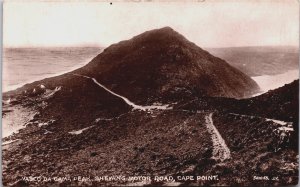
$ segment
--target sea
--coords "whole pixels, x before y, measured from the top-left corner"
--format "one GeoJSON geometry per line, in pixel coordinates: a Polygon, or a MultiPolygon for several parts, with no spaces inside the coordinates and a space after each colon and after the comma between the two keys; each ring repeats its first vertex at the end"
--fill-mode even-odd
{"type": "Polygon", "coordinates": [[[284,85],[292,82],[297,79],[299,79],[299,70],[297,69],[293,69],[295,70],[289,70],[284,73],[273,75],[263,75],[252,77],[253,81],[254,79],[260,87],[262,92],[255,94],[258,95],[262,94],[270,90],[273,90],[280,87],[284,86],[284,85]]]}
{"type": "Polygon", "coordinates": [[[43,47],[39,48],[3,48],[2,75],[2,92],[10,91],[22,86],[27,83],[29,83],[46,78],[51,77],[65,73],[83,66],[92,60],[97,55],[102,52],[103,48],[97,47],[52,47],[50,48],[43,47]]]}
{"type": "MultiPolygon", "coordinates": [[[[3,53],[3,61],[2,92],[13,90],[27,83],[62,74],[83,66],[92,60],[97,55],[103,51],[103,48],[99,47],[59,47],[45,48],[4,48],[3,53]]],[[[275,75],[263,75],[252,77],[258,84],[262,91],[256,95],[264,93],[270,90],[278,88],[299,78],[299,69],[291,70],[284,73],[275,75]]]]}

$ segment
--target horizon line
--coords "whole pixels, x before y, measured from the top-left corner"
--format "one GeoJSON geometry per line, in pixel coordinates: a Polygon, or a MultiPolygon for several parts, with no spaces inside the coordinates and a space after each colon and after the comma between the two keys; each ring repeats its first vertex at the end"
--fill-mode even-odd
{"type": "MultiPolygon", "coordinates": [[[[37,46],[36,45],[30,46],[31,45],[25,46],[2,46],[3,49],[12,48],[80,48],[84,47],[97,48],[107,48],[114,44],[112,44],[107,46],[95,45],[59,45],[55,45],[43,46],[45,45],[37,46]]],[[[299,48],[299,45],[243,45],[239,46],[210,46],[204,47],[198,46],[201,48],[205,49],[222,48],[237,48],[254,47],[294,47],[299,48]]]]}

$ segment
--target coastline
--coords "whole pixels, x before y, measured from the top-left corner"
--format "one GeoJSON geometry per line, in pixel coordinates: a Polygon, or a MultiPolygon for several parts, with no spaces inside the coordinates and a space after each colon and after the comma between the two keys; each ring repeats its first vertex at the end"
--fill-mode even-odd
{"type": "MultiPolygon", "coordinates": [[[[290,70],[284,73],[277,74],[273,75],[263,75],[250,77],[258,84],[262,91],[252,96],[256,96],[260,95],[269,91],[269,90],[273,90],[280,87],[290,83],[294,81],[295,80],[299,79],[299,70],[297,69],[293,69],[295,70],[290,70]],[[277,81],[280,80],[278,84],[272,84],[277,81]]],[[[24,83],[22,83],[15,85],[7,86],[3,85],[2,88],[2,93],[4,93],[15,90],[22,87],[27,84],[28,84],[48,78],[56,77],[73,71],[82,67],[83,67],[89,63],[92,59],[91,59],[83,64],[79,64],[73,67],[69,70],[65,70],[65,71],[54,74],[52,74],[45,76],[41,76],[40,78],[34,79],[31,80],[24,83]],[[7,89],[3,88],[6,87],[7,89]]]]}
{"type": "Polygon", "coordinates": [[[255,96],[260,95],[269,91],[269,90],[273,90],[283,86],[292,82],[295,80],[299,79],[299,70],[297,69],[293,70],[290,70],[284,73],[282,73],[274,75],[264,75],[251,77],[260,87],[262,90],[262,92],[256,94],[255,96]]]}
{"type": "Polygon", "coordinates": [[[25,128],[29,121],[32,120],[37,113],[33,108],[34,107],[25,107],[19,104],[17,105],[9,106],[5,106],[4,104],[3,109],[11,110],[9,112],[5,113],[2,117],[2,139],[9,139],[10,136],[17,133],[22,129],[25,128]]]}
{"type": "Polygon", "coordinates": [[[33,79],[24,83],[17,84],[15,85],[7,86],[3,85],[2,88],[2,93],[4,93],[15,90],[22,87],[27,84],[30,84],[34,82],[42,80],[48,78],[56,77],[73,71],[79,68],[83,67],[89,63],[92,59],[89,60],[83,64],[80,64],[75,66],[69,70],[65,70],[65,71],[54,74],[50,74],[46,76],[42,76],[36,79],[33,79]]]}
{"type": "MultiPolygon", "coordinates": [[[[83,67],[89,63],[95,56],[103,52],[104,47],[87,47],[89,50],[82,52],[82,54],[77,54],[79,59],[75,65],[71,64],[75,61],[73,59],[69,59],[65,56],[70,52],[67,51],[71,51],[71,54],[76,52],[83,47],[68,47],[64,48],[58,47],[52,47],[54,48],[48,47],[50,48],[45,48],[46,52],[50,54],[45,59],[40,53],[39,48],[21,48],[21,50],[36,50],[35,52],[29,61],[34,61],[35,65],[39,61],[44,64],[47,69],[47,60],[58,60],[54,64],[58,65],[60,70],[56,72],[41,72],[40,76],[35,76],[37,77],[21,82],[16,82],[15,84],[11,84],[12,81],[8,79],[6,81],[4,73],[2,80],[3,81],[2,88],[2,93],[3,93],[15,90],[27,84],[30,84],[37,81],[48,78],[59,76],[75,70],[79,68],[83,67]],[[56,59],[55,52],[64,52],[64,56],[61,57],[61,59],[56,59]],[[65,61],[68,64],[64,64],[65,61]],[[64,51],[61,50],[64,49],[64,51]]],[[[15,68],[8,66],[8,63],[14,63],[18,64],[17,68],[19,69],[25,64],[19,62],[19,58],[22,58],[22,55],[27,51],[22,51],[22,54],[14,54],[19,56],[13,57],[17,59],[12,59],[13,53],[11,52],[6,58],[4,53],[9,53],[4,51],[3,58],[3,70],[8,69],[15,68]]],[[[4,50],[9,50],[11,49],[16,50],[20,48],[4,48],[4,50]]],[[[38,68],[37,71],[41,71],[38,68]]],[[[54,63],[49,63],[52,64],[54,63]]]]}

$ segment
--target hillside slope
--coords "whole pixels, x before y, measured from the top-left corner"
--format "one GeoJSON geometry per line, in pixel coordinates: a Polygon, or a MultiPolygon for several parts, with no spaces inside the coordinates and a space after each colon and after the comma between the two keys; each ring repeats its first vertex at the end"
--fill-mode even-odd
{"type": "Polygon", "coordinates": [[[110,89],[127,97],[134,101],[143,103],[160,98],[171,99],[174,97],[181,97],[188,94],[196,96],[218,96],[240,98],[252,95],[259,90],[257,84],[249,77],[231,66],[223,60],[215,57],[194,44],[190,42],[181,35],[169,27],[165,28],[149,31],[136,36],[131,39],[114,44],[107,48],[84,67],[67,74],[54,78],[47,79],[25,86],[21,91],[32,89],[39,84],[43,84],[47,87],[55,87],[59,85],[71,88],[80,78],[72,75],[71,73],[86,75],[95,78],[110,89]]]}

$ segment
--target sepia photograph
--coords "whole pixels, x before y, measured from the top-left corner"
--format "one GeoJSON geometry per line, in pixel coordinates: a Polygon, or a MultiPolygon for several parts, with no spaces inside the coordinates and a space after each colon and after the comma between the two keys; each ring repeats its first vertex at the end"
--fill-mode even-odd
{"type": "Polygon", "coordinates": [[[2,185],[6,187],[113,186],[289,186],[298,184],[299,164],[299,1],[291,0],[111,0],[4,0],[3,5],[2,90],[2,185]]]}

